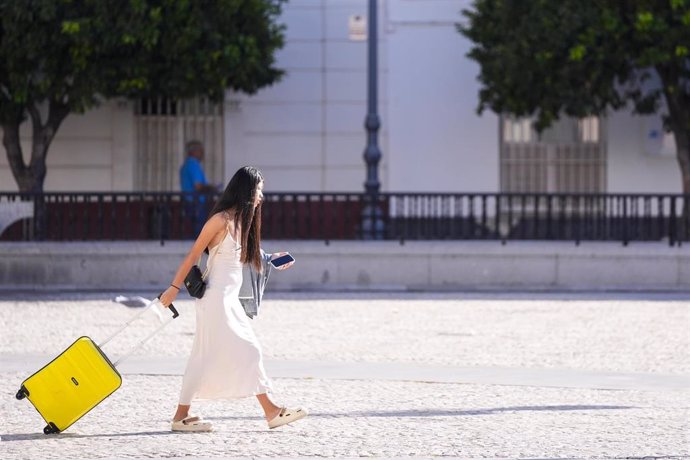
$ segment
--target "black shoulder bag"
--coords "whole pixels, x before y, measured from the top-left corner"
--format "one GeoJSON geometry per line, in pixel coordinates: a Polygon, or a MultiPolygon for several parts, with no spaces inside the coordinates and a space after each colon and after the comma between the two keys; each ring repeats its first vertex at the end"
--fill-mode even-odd
{"type": "Polygon", "coordinates": [[[203,297],[206,287],[206,283],[204,279],[203,275],[198,265],[194,265],[190,270],[184,280],[185,287],[191,296],[199,299],[203,297]]]}
{"type": "Polygon", "coordinates": [[[185,287],[191,296],[201,300],[206,290],[206,279],[209,269],[209,264],[212,258],[218,251],[228,234],[227,227],[226,232],[222,240],[216,247],[213,255],[209,254],[207,261],[206,271],[202,274],[199,266],[201,262],[201,255],[199,258],[198,263],[191,268],[184,280],[185,287]]]}

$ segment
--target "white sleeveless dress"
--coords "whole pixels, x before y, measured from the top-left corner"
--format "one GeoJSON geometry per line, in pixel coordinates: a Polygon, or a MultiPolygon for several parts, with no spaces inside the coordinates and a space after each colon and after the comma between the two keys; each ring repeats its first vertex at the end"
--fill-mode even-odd
{"type": "Polygon", "coordinates": [[[240,260],[240,247],[229,234],[217,246],[209,251],[207,286],[204,296],[195,302],[196,316],[196,331],[191,354],[185,372],[179,401],[180,405],[189,405],[193,400],[212,399],[235,399],[270,392],[272,387],[264,368],[261,348],[242,306],[239,300],[239,292],[242,282],[242,264],[240,260]]]}

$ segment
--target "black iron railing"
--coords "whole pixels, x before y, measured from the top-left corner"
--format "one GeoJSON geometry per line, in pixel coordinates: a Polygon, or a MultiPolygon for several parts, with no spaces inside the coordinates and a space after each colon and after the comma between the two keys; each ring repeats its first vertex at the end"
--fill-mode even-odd
{"type": "MultiPolygon", "coordinates": [[[[262,236],[266,239],[352,240],[357,239],[418,240],[511,240],[618,241],[625,244],[631,241],[661,241],[677,246],[690,239],[690,195],[656,194],[552,194],[478,193],[446,194],[424,193],[380,193],[375,207],[369,206],[370,198],[366,193],[267,193],[262,208],[262,236]],[[381,225],[363,225],[370,212],[376,212],[381,225]]],[[[0,234],[0,240],[12,241],[137,240],[161,240],[191,239],[195,234],[194,219],[204,219],[216,197],[177,193],[87,193],[79,192],[34,194],[0,193],[0,222],[15,221],[0,234]]]]}

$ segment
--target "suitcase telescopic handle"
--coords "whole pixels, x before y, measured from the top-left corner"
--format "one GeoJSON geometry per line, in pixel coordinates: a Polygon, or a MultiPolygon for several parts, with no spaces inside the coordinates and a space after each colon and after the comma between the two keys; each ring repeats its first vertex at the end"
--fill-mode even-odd
{"type": "MultiPolygon", "coordinates": [[[[140,317],[144,314],[157,303],[160,303],[160,294],[156,299],[140,312],[132,317],[118,330],[98,345],[102,347],[109,342],[116,336],[126,329],[129,325],[140,317]]],[[[173,316],[167,322],[171,321],[179,316],[179,313],[172,303],[168,307],[172,313],[173,316]]],[[[154,335],[168,323],[164,323],[155,331],[140,344],[144,343],[154,335]]]]}
{"type": "MultiPolygon", "coordinates": [[[[130,356],[147,342],[153,337],[163,328],[170,322],[179,316],[179,314],[177,310],[172,303],[168,307],[171,311],[173,316],[169,320],[162,324],[155,330],[137,344],[132,348],[127,353],[116,360],[113,364],[116,367],[130,356]]],[[[137,315],[128,322],[123,329],[127,327],[132,321],[140,316],[157,302],[161,304],[160,299],[161,294],[157,297],[156,301],[151,302],[151,304],[143,311],[137,315]]]]}

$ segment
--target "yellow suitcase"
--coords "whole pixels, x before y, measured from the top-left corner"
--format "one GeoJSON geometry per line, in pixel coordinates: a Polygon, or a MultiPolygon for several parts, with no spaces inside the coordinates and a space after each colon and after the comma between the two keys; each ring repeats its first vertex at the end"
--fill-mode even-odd
{"type": "MultiPolygon", "coordinates": [[[[121,386],[122,380],[116,366],[180,314],[171,304],[172,317],[139,343],[128,353],[113,364],[103,351],[91,338],[84,336],[78,339],[57,357],[23,382],[16,396],[17,400],[27,398],[34,406],[47,423],[43,431],[47,434],[62,432],[117,390],[121,386]]],[[[157,303],[152,301],[149,306],[130,320],[117,332],[103,342],[101,346],[108,342],[153,306],[157,303]]]]}

